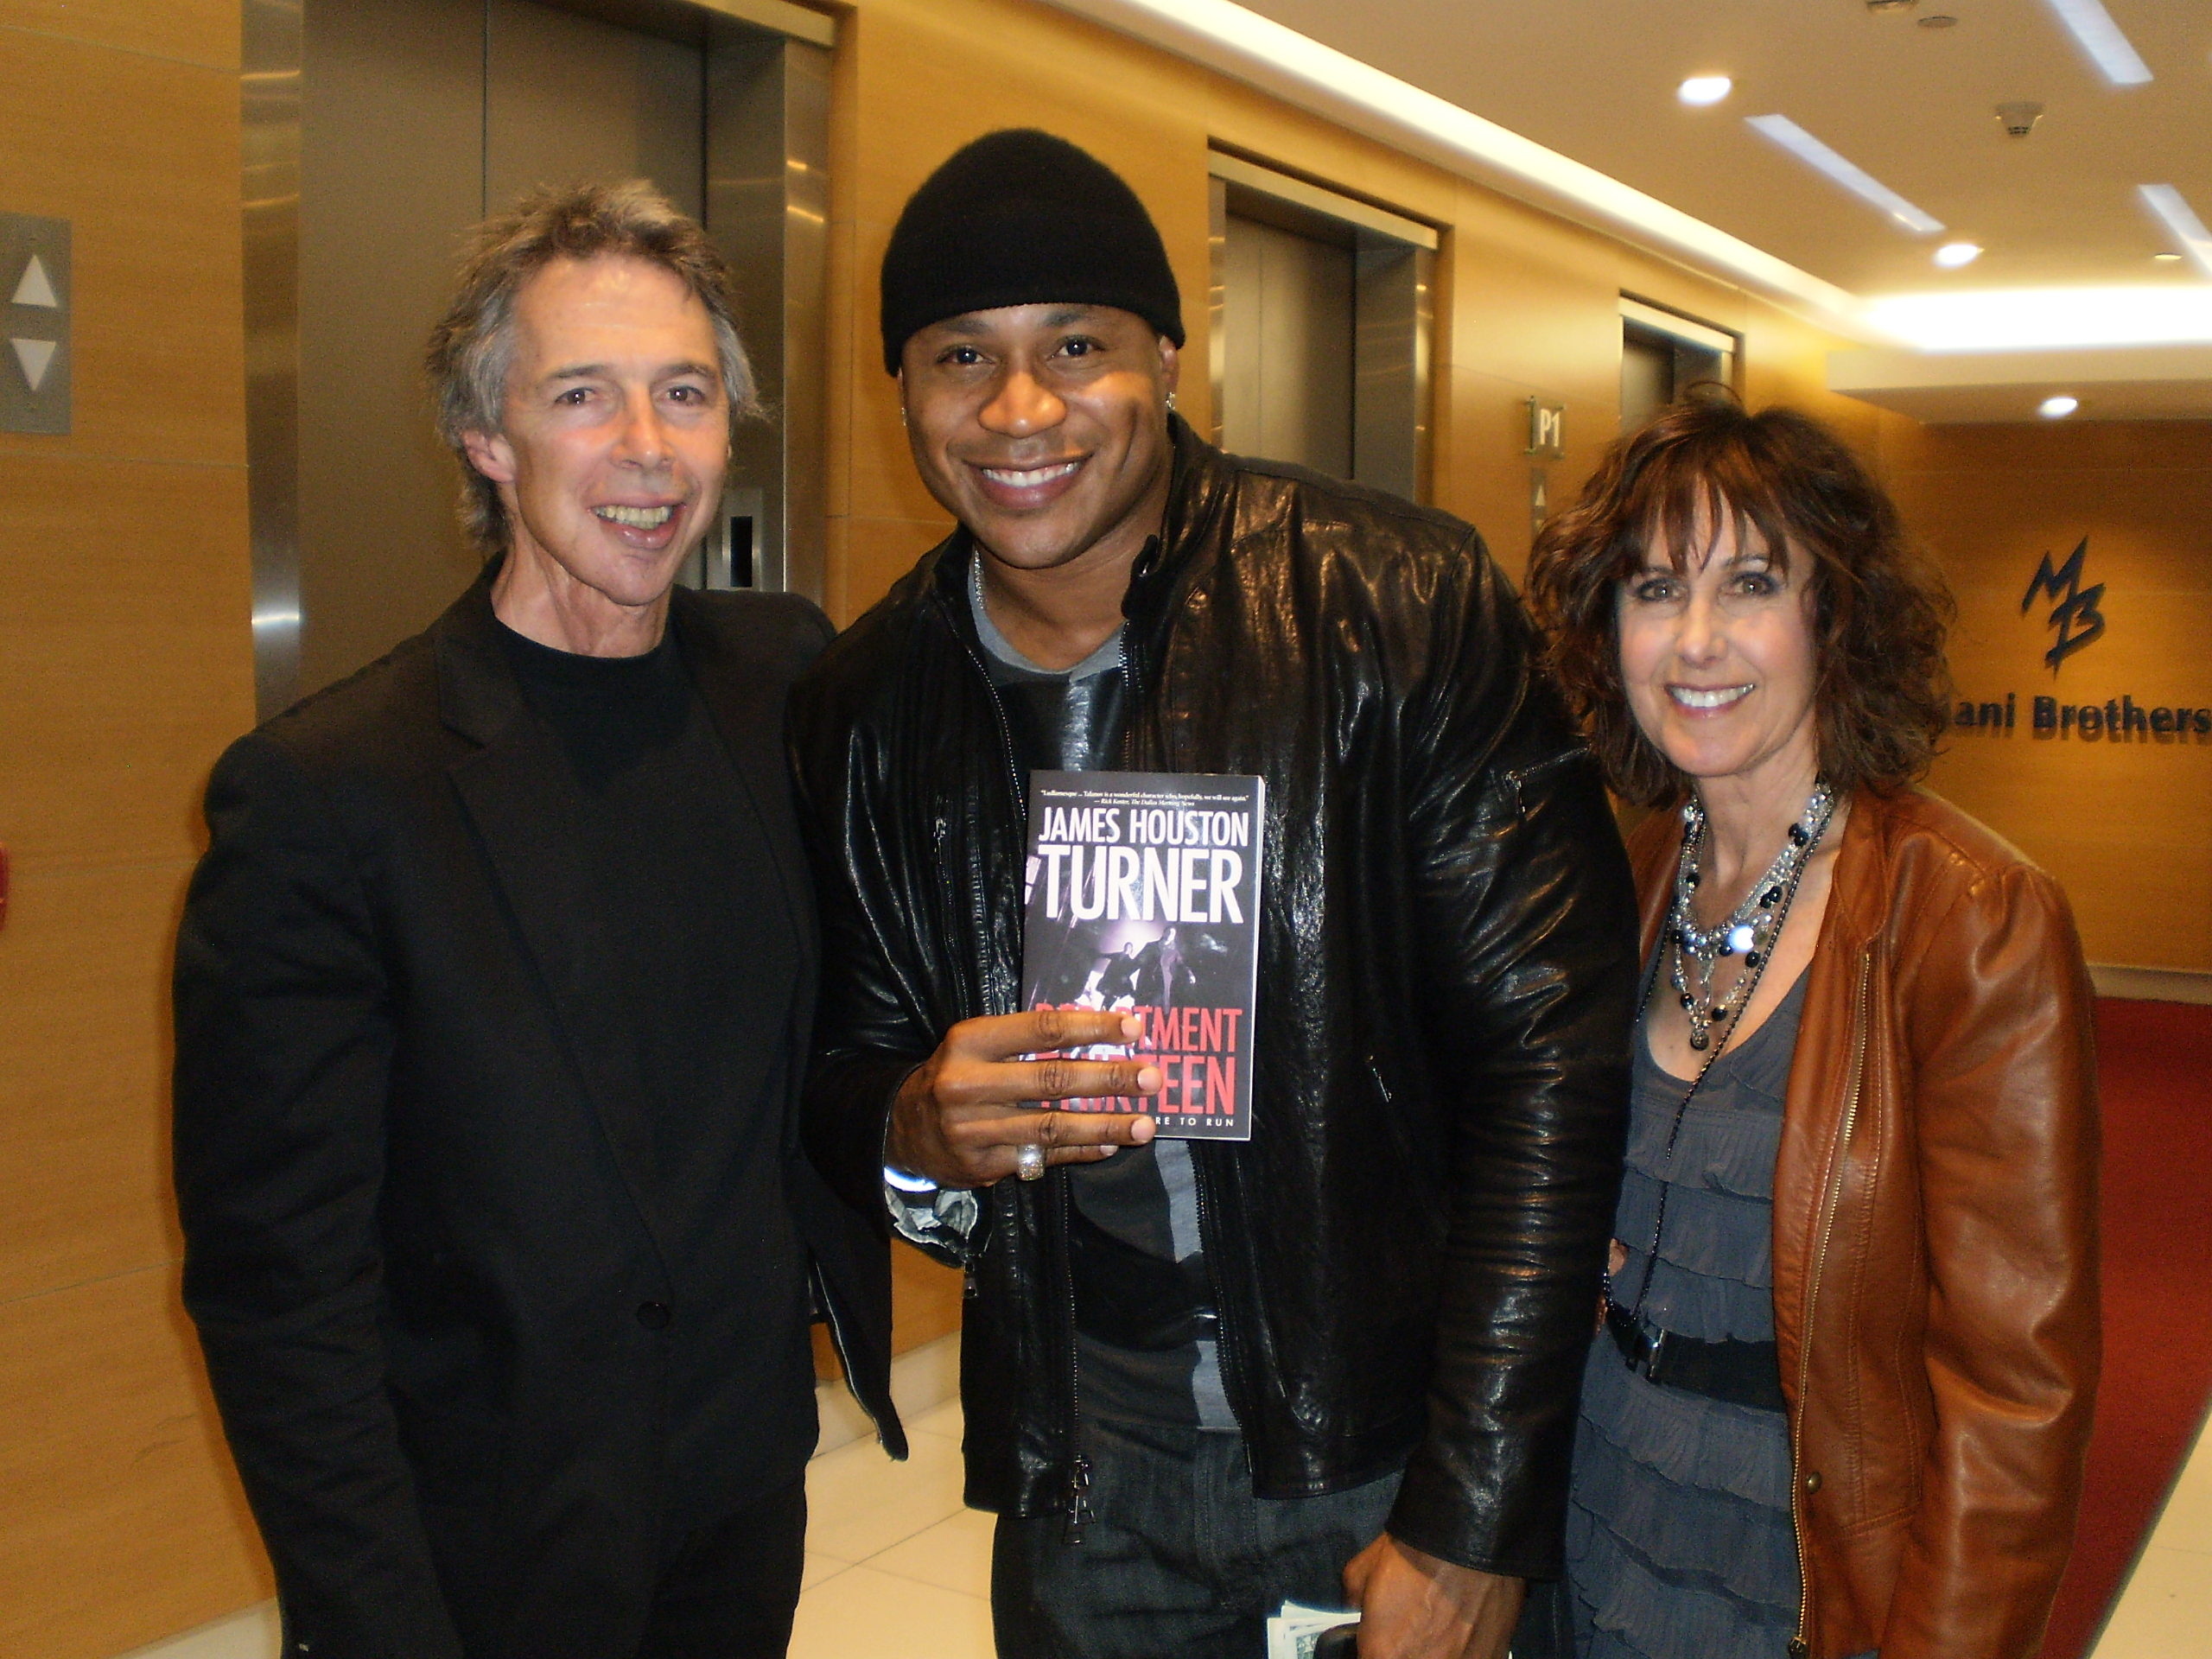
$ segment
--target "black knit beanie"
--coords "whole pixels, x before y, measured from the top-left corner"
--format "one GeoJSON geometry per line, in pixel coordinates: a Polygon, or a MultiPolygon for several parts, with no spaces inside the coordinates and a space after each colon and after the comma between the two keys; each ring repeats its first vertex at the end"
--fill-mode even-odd
{"type": "Polygon", "coordinates": [[[1137,315],[1179,348],[1185,342],[1179,289],[1157,230],[1135,194],[1114,171],[1065,140],[1031,129],[999,130],[976,140],[945,161],[907,201],[893,232],[881,269],[880,317],[886,367],[896,374],[906,340],[922,327],[973,311],[1037,303],[1092,304],[1117,308],[1137,315]]]}

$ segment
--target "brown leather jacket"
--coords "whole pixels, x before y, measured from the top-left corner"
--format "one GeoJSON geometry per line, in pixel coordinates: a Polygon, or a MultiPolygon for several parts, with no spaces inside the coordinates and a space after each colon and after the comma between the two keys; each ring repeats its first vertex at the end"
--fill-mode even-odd
{"type": "MultiPolygon", "coordinates": [[[[1791,1071],[1774,1184],[1773,1308],[1790,1425],[1803,1600],[1794,1655],[1834,1659],[1878,1648],[1882,1659],[2026,1659],[2037,1649],[2073,1534],[2099,1363],[2097,1123],[2091,992],[2068,903],[2056,883],[1988,830],[1925,791],[1854,797],[1810,974],[1791,1071]]],[[[1630,836],[1648,961],[1669,900],[1681,822],[1660,812],[1630,836]]]]}

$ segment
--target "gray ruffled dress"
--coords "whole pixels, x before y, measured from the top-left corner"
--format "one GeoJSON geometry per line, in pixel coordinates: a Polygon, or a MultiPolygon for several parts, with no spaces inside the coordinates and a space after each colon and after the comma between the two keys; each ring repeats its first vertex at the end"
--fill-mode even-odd
{"type": "MultiPolygon", "coordinates": [[[[1791,1469],[1785,1415],[1651,1383],[1628,1370],[1609,1334],[1592,1344],[1579,1423],[1567,1542],[1570,1612],[1580,1659],[1782,1659],[1796,1630],[1800,1580],[1790,1503],[1791,1469]]],[[[1802,974],[1783,1001],[1740,1047],[1720,1056],[1688,1106],[1671,1162],[1665,1156],[1668,1133],[1688,1084],[1661,1071],[1640,1033],[1635,1047],[1628,1167],[1614,1230],[1630,1254],[1613,1283],[1616,1297],[1632,1303],[1643,1278],[1662,1182],[1670,1189],[1659,1257],[1642,1311],[1658,1327],[1700,1339],[1772,1340],[1771,1196],[1786,1087],[1807,981],[1802,974]]]]}

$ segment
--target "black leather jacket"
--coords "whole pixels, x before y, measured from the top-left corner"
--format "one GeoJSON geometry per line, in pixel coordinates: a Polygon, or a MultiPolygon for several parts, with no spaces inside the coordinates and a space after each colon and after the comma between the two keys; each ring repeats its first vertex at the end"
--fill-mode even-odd
{"type": "MultiPolygon", "coordinates": [[[[1624,1144],[1635,920],[1630,877],[1598,772],[1530,665],[1529,627],[1475,532],[1447,516],[1294,468],[1223,456],[1177,422],[1175,475],[1163,535],[1138,562],[1127,596],[1124,769],[1262,774],[1268,785],[1252,1141],[1195,1143],[1203,1239],[1220,1317],[1224,1376],[1264,1497],[1316,1495],[1406,1469],[1389,1530],[1402,1541],[1462,1564],[1526,1577],[1557,1572],[1568,1451],[1624,1144]]],[[[887,1111],[899,1082],[957,1020],[1019,1007],[1027,782],[1014,772],[1007,715],[983,669],[964,590],[973,547],[956,531],[834,644],[793,693],[793,760],[823,909],[825,976],[806,1111],[810,1151],[855,1203],[877,1200],[887,1111]]],[[[1070,1502],[1077,1398],[1065,1238],[1069,1183],[1061,1173],[988,1189],[971,1251],[962,1356],[969,1503],[1030,1515],[1070,1502]]]]}

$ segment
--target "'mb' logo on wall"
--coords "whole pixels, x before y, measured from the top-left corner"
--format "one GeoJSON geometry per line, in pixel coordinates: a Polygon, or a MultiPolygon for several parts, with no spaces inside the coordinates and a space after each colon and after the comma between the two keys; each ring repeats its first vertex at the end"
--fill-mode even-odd
{"type": "Polygon", "coordinates": [[[2047,552],[2028,587],[2020,607],[2024,615],[2042,595],[2055,602],[2045,626],[2056,629],[2056,639],[2044,658],[2055,674],[2067,657],[2094,642],[2106,631],[2107,622],[2097,607],[2106,585],[2082,586],[2088,543],[2086,535],[2063,565],[2055,568],[2047,552]]]}

